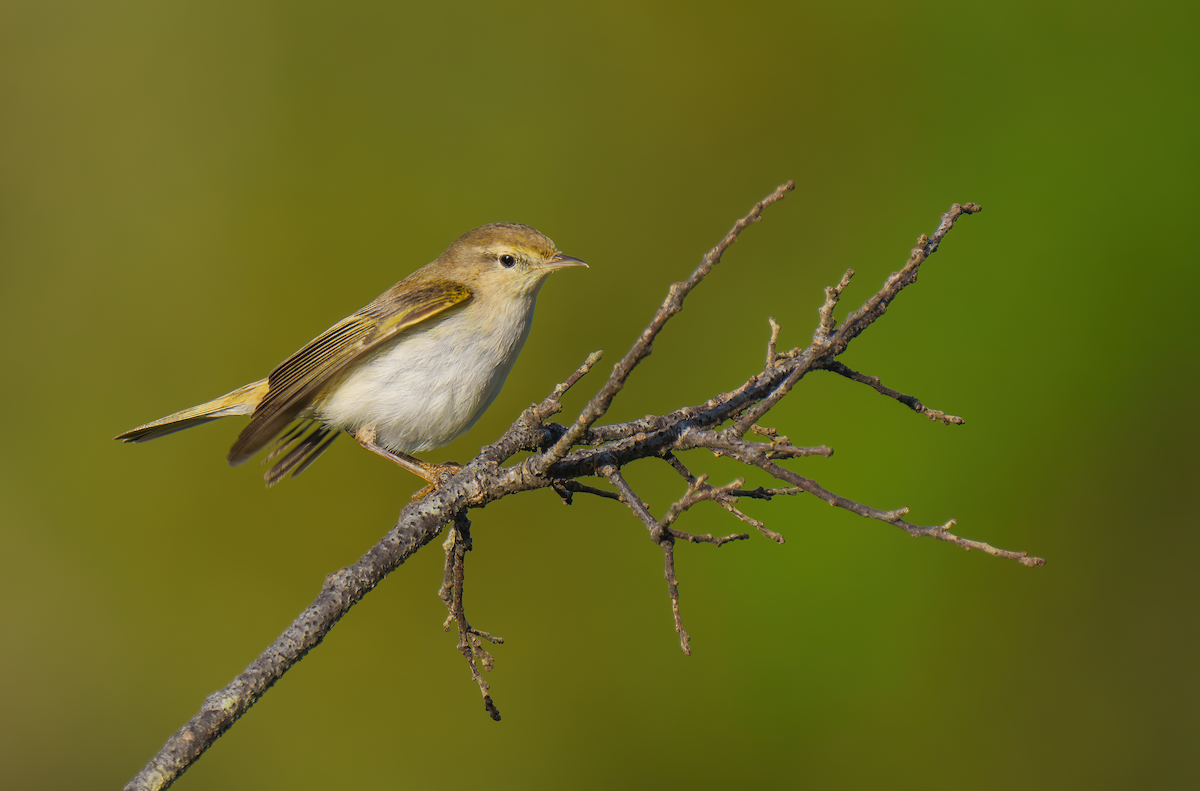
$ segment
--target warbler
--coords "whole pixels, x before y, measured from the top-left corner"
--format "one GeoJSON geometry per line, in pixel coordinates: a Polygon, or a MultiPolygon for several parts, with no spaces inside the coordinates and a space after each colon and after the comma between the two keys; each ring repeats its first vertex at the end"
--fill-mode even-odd
{"type": "Polygon", "coordinates": [[[455,241],[436,259],[400,281],[363,308],[328,329],[278,365],[268,376],[207,402],[145,424],[116,436],[117,441],[142,442],[233,414],[251,416],[228,453],[229,464],[240,465],[277,438],[266,463],[273,462],[264,476],[268,486],[308,468],[342,431],[353,436],[362,446],[391,460],[436,486],[446,466],[427,463],[409,455],[447,445],[472,427],[498,395],[529,334],[537,296],[547,274],[564,267],[587,267],[583,261],[560,253],[553,242],[531,226],[513,223],[493,223],[471,230],[455,241]]]}

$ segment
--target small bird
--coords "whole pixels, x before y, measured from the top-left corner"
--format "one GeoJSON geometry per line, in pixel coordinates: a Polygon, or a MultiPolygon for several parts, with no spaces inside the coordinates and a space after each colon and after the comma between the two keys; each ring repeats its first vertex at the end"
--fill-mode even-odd
{"type": "Polygon", "coordinates": [[[210,401],[136,427],[114,438],[127,442],[142,442],[230,415],[250,415],[250,421],[237,438],[228,455],[230,465],[240,465],[278,437],[266,462],[274,462],[264,476],[268,486],[306,469],[343,430],[368,449],[391,460],[436,486],[443,472],[458,466],[426,463],[408,454],[443,447],[471,428],[498,395],[530,331],[537,295],[548,273],[567,267],[587,267],[583,261],[560,253],[552,241],[532,227],[514,223],[492,223],[465,233],[433,261],[391,287],[368,305],[328,329],[277,366],[268,376],[210,401]]]}

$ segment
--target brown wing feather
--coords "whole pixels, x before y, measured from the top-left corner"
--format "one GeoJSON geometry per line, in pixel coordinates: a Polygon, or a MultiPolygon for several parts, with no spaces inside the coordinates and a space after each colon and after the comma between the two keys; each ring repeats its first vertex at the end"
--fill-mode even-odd
{"type": "Polygon", "coordinates": [[[432,280],[399,288],[400,284],[360,311],[336,324],[280,364],[268,377],[269,389],[229,452],[228,459],[231,465],[241,464],[256,453],[299,416],[326,384],[343,372],[347,364],[408,328],[470,298],[471,291],[460,283],[444,280],[432,280]]]}
{"type": "Polygon", "coordinates": [[[341,432],[335,428],[319,424],[314,425],[315,421],[302,421],[297,427],[282,435],[264,463],[269,463],[282,456],[279,461],[273,464],[264,477],[268,487],[273,486],[289,473],[294,477],[300,474],[318,458],[341,432]]]}

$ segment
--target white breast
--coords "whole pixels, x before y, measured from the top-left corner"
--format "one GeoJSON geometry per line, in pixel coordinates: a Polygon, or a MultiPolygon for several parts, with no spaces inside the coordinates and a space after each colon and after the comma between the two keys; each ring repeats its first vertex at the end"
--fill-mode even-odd
{"type": "Polygon", "coordinates": [[[482,337],[479,331],[480,304],[472,302],[446,316],[424,322],[402,332],[397,340],[356,367],[333,392],[313,407],[316,416],[328,424],[351,432],[373,425],[377,443],[390,450],[411,453],[444,446],[471,428],[497,396],[530,331],[534,294],[525,306],[517,299],[493,318],[482,337]]]}

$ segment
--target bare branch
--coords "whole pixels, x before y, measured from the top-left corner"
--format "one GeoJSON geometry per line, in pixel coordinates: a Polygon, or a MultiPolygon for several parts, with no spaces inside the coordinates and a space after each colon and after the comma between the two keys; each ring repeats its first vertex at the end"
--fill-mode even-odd
{"type": "Polygon", "coordinates": [[[668,528],[668,532],[675,538],[687,541],[691,543],[709,543],[719,546],[732,541],[749,539],[750,535],[747,533],[733,534],[721,537],[715,537],[711,534],[698,535],[683,532],[668,528]]]}
{"type": "MultiPolygon", "coordinates": [[[[783,536],[766,528],[764,523],[748,516],[735,506],[736,498],[723,495],[715,498],[716,502],[737,518],[745,523],[753,526],[766,537],[779,544],[786,543],[783,536]]],[[[798,489],[781,490],[765,490],[760,487],[756,490],[744,491],[739,491],[738,497],[748,497],[756,499],[769,499],[776,494],[788,494],[795,493],[798,489]]],[[[667,452],[663,457],[677,472],[691,483],[698,481],[673,453],[667,452]]],[[[686,540],[693,540],[672,531],[678,537],[682,537],[686,540]]],[[[729,538],[738,538],[739,534],[729,538]]]]}
{"type": "Polygon", "coordinates": [[[682,624],[679,600],[678,585],[674,568],[674,535],[652,516],[647,507],[636,494],[615,465],[606,465],[601,471],[614,485],[622,495],[622,499],[644,523],[650,532],[650,538],[660,545],[664,553],[664,575],[668,583],[668,589],[676,630],[680,637],[681,648],[685,654],[690,655],[689,637],[682,624]]]}
{"type": "Polygon", "coordinates": [[[572,493],[583,493],[592,494],[604,498],[621,501],[621,496],[616,493],[589,486],[572,480],[554,482],[553,488],[567,506],[573,503],[572,493]]]}
{"type": "Polygon", "coordinates": [[[687,280],[672,284],[662,305],[648,326],[627,354],[614,368],[607,383],[590,402],[567,432],[552,448],[533,464],[532,468],[538,475],[543,474],[555,463],[563,458],[597,419],[606,413],[611,403],[639,362],[651,353],[653,341],[666,322],[682,309],[684,299],[717,264],[726,250],[734,243],[742,230],[758,220],[764,208],[780,200],[794,188],[794,182],[789,180],[756,204],[746,216],[737,221],[725,238],[705,256],[702,262],[687,280]]]}
{"type": "Polygon", "coordinates": [[[470,523],[463,512],[457,515],[449,536],[443,546],[447,553],[446,576],[439,594],[448,607],[449,614],[443,625],[443,630],[448,631],[452,622],[457,625],[459,636],[458,649],[467,661],[472,677],[479,687],[484,703],[485,709],[494,721],[500,721],[501,716],[489,693],[489,686],[479,669],[479,665],[490,671],[495,660],[483,647],[481,638],[497,643],[502,643],[503,639],[472,628],[467,620],[463,604],[465,553],[471,550],[470,523]]]}
{"type": "Polygon", "coordinates": [[[166,788],[189,766],[291,667],[320,642],[341,617],[391,571],[439,534],[445,521],[437,509],[442,504],[436,493],[425,501],[405,508],[397,525],[356,563],[327,576],[320,594],[266,650],[227,686],[206,698],[198,713],[173,735],[159,752],[125,788],[130,791],[134,789],[166,788]]]}
{"type": "Polygon", "coordinates": [[[736,500],[736,496],[731,496],[746,482],[740,478],[723,487],[712,487],[706,483],[707,475],[702,475],[691,483],[684,497],[671,506],[661,523],[663,527],[671,525],[687,510],[699,502],[716,500],[727,498],[736,500]]]}
{"type": "Polygon", "coordinates": [[[822,343],[833,330],[836,323],[833,313],[842,292],[848,285],[855,273],[853,269],[847,269],[838,285],[825,288],[826,299],[819,311],[820,320],[813,337],[814,343],[822,343]]]}
{"type": "Polygon", "coordinates": [[[690,637],[682,624],[679,602],[679,596],[678,583],[675,572],[674,559],[674,538],[668,532],[661,544],[664,554],[664,575],[668,583],[668,590],[671,602],[675,628],[680,639],[680,645],[685,655],[691,655],[690,642],[690,637]]]}
{"type": "Polygon", "coordinates": [[[928,409],[917,398],[903,394],[882,385],[879,377],[867,376],[850,369],[839,361],[833,360],[823,366],[824,370],[832,371],[852,380],[868,385],[880,393],[904,404],[913,410],[935,421],[939,421],[947,425],[961,425],[966,422],[963,418],[945,413],[941,411],[928,409]]]}
{"type": "Polygon", "coordinates": [[[730,430],[736,436],[741,437],[791,390],[807,372],[806,368],[796,366],[788,375],[786,379],[775,387],[768,397],[764,398],[742,415],[730,430]]]}
{"type": "Polygon", "coordinates": [[[770,368],[774,366],[776,361],[776,346],[781,327],[776,321],[774,317],[767,317],[771,328],[771,333],[768,345],[766,357],[766,368],[770,368]]]}
{"type": "Polygon", "coordinates": [[[916,537],[929,537],[1031,566],[1043,565],[1044,560],[952,534],[953,520],[926,528],[905,521],[909,509],[879,510],[829,492],[810,479],[779,465],[783,460],[832,454],[828,446],[798,447],[776,430],[758,423],[810,370],[830,370],[867,385],[932,419],[957,424],[963,420],[925,407],[917,399],[883,387],[877,378],[856,373],[836,360],[851,341],[882,316],[901,290],[915,281],[920,267],[962,215],[981,211],[976,204],[953,205],[931,237],[921,236],[903,269],[889,277],[882,287],[838,327],[832,314],[854,271],[848,269],[838,285],[828,289],[811,345],[778,354],[779,324],[772,319],[766,366],[738,387],[672,413],[595,427],[640,361],[651,353],[653,341],[668,319],[681,309],[685,297],[714,267],[741,231],[795,186],[790,181],[756,204],[706,256],[688,280],[673,284],[654,318],[570,427],[546,421],[562,410],[561,397],[599,362],[601,352],[594,353],[541,402],[524,410],[510,428],[464,467],[443,477],[439,488],[404,508],[396,525],[357,562],[328,576],[319,595],[253,663],[227,686],[205,700],[199,712],[174,735],[126,789],[166,788],[308,651],[315,647],[349,608],[449,525],[446,566],[440,594],[459,633],[459,648],[472,671],[490,715],[499,718],[480,670],[490,670],[493,661],[481,641],[503,642],[470,626],[463,607],[465,554],[471,547],[468,512],[505,496],[550,487],[568,504],[576,491],[621,501],[634,512],[664,553],[664,572],[681,649],[690,654],[690,639],[682,624],[674,553],[676,540],[717,545],[749,537],[741,533],[718,538],[676,530],[679,518],[695,504],[709,499],[780,544],[784,538],[737,508],[741,499],[764,500],[807,493],[861,516],[891,524],[916,537]],[[669,463],[688,483],[687,493],[658,521],[621,472],[625,465],[653,457],[669,463]],[[761,469],[787,486],[744,490],[742,479],[726,486],[711,487],[705,475],[695,476],[675,454],[702,449],[761,469]],[[612,483],[615,494],[579,482],[584,476],[601,476],[612,483]],[[523,462],[502,466],[522,451],[535,454],[523,462]],[[747,430],[768,438],[767,443],[743,439],[747,430]]]}
{"type": "Polygon", "coordinates": [[[599,470],[600,474],[608,478],[618,490],[621,499],[647,527],[651,534],[652,539],[658,540],[656,533],[661,533],[659,522],[651,515],[646,504],[638,497],[622,474],[616,465],[607,465],[599,470]]]}
{"type": "Polygon", "coordinates": [[[750,427],[751,432],[760,436],[768,437],[771,441],[781,441],[786,444],[790,444],[790,441],[786,435],[780,435],[775,427],[766,427],[755,424],[750,427]]]}
{"type": "MultiPolygon", "coordinates": [[[[567,392],[585,375],[586,375],[603,356],[603,350],[599,350],[591,353],[582,365],[566,380],[562,383],[558,384],[547,398],[546,401],[559,401],[563,395],[567,392]]],[[[555,410],[555,413],[561,410],[555,410]]]]}
{"type": "Polygon", "coordinates": [[[1015,560],[1028,567],[1035,567],[1045,565],[1044,558],[1030,556],[1025,552],[1015,552],[998,549],[984,542],[980,542],[962,538],[949,532],[948,528],[956,524],[956,520],[950,519],[945,525],[922,528],[904,522],[900,525],[914,537],[929,536],[955,544],[967,551],[978,550],[994,556],[1015,560]]]}
{"type": "Polygon", "coordinates": [[[901,290],[916,281],[920,265],[936,251],[941,241],[962,215],[980,212],[982,208],[975,203],[955,204],[942,217],[938,228],[932,237],[921,235],[904,268],[889,277],[883,288],[846,319],[838,329],[829,336],[831,354],[826,356],[830,358],[841,353],[850,342],[886,311],[891,302],[901,290]]]}
{"type": "Polygon", "coordinates": [[[749,464],[753,464],[755,459],[789,458],[816,455],[828,457],[834,452],[825,446],[818,448],[801,448],[782,443],[773,442],[769,443],[748,441],[740,438],[728,431],[716,432],[692,427],[679,436],[676,450],[688,450],[698,448],[706,448],[720,455],[727,455],[749,464]]]}
{"type": "Polygon", "coordinates": [[[784,487],[768,489],[761,487],[751,490],[741,489],[738,494],[738,498],[749,498],[765,500],[769,501],[777,496],[790,496],[803,492],[799,487],[784,487]]]}
{"type": "Polygon", "coordinates": [[[740,478],[723,487],[712,487],[706,483],[706,476],[703,475],[691,481],[685,496],[671,506],[667,514],[660,523],[661,527],[677,539],[682,539],[692,543],[709,543],[719,546],[730,541],[749,539],[749,534],[735,534],[715,539],[712,534],[698,535],[675,530],[671,526],[684,512],[697,503],[707,501],[717,501],[733,511],[731,503],[736,502],[737,494],[745,481],[740,478]]]}
{"type": "Polygon", "coordinates": [[[1045,565],[1045,559],[1029,556],[1025,553],[997,549],[988,544],[958,537],[948,532],[948,528],[956,523],[953,519],[942,525],[922,527],[901,519],[909,510],[906,506],[892,511],[881,511],[828,492],[812,481],[780,467],[771,461],[761,467],[779,479],[787,481],[824,500],[832,506],[840,507],[862,516],[889,523],[901,528],[914,537],[932,537],[953,543],[967,550],[977,549],[998,557],[1017,560],[1024,565],[1031,567],[1045,565]]]}

